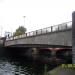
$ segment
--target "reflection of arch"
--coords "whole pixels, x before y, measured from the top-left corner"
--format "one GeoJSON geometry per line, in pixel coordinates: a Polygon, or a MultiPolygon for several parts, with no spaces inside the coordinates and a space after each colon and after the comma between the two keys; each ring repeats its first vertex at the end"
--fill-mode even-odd
{"type": "Polygon", "coordinates": [[[69,60],[72,59],[72,50],[70,49],[62,49],[64,50],[60,50],[56,52],[56,57],[60,59],[65,59],[69,60]]]}
{"type": "Polygon", "coordinates": [[[41,61],[46,62],[52,62],[53,63],[54,62],[59,64],[60,63],[72,63],[72,49],[68,48],[70,49],[66,48],[68,49],[64,48],[43,48],[39,49],[39,59],[41,59],[41,61]]]}
{"type": "Polygon", "coordinates": [[[45,48],[41,48],[40,50],[39,48],[39,55],[45,57],[51,57],[51,53],[50,49],[45,48]]]}

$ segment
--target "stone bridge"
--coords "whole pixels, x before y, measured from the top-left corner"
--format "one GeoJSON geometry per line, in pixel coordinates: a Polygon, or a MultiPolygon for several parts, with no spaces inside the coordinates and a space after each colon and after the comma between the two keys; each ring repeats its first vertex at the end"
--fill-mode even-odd
{"type": "Polygon", "coordinates": [[[52,26],[47,28],[42,29],[27,33],[24,34],[19,36],[13,37],[11,37],[7,38],[5,42],[5,46],[19,46],[17,45],[21,46],[19,45],[26,46],[24,45],[28,46],[26,45],[30,46],[37,45],[35,46],[42,45],[57,45],[68,46],[72,46],[72,26],[71,22],[67,22],[69,23],[64,23],[56,26],[52,26]]]}

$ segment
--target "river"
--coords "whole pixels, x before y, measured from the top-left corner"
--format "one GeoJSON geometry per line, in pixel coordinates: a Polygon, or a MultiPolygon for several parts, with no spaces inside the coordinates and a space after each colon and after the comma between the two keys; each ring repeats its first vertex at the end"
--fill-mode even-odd
{"type": "Polygon", "coordinates": [[[44,65],[39,63],[38,65],[38,63],[34,63],[34,62],[28,60],[28,61],[21,58],[11,58],[5,57],[1,57],[0,60],[0,75],[43,75],[44,70],[43,72],[44,69],[44,65]]]}
{"type": "Polygon", "coordinates": [[[0,75],[43,75],[44,73],[44,65],[46,65],[38,62],[36,62],[31,60],[22,56],[23,57],[16,56],[15,57],[13,53],[13,55],[7,53],[7,50],[4,50],[3,52],[3,48],[1,51],[1,49],[0,47],[0,75]],[[2,54],[1,52],[2,51],[2,54]],[[14,56],[14,57],[13,58],[13,56],[14,56]]]}
{"type": "MultiPolygon", "coordinates": [[[[22,56],[17,55],[17,54],[21,54],[21,52],[24,53],[25,49],[16,48],[18,49],[14,48],[8,48],[10,49],[6,48],[8,49],[4,48],[0,48],[0,75],[45,75],[46,73],[47,72],[54,68],[54,67],[58,65],[58,64],[55,63],[57,62],[49,63],[42,63],[38,61],[34,61],[30,58],[28,58],[22,55],[22,56]]],[[[42,58],[41,60],[43,60],[42,58]]]]}

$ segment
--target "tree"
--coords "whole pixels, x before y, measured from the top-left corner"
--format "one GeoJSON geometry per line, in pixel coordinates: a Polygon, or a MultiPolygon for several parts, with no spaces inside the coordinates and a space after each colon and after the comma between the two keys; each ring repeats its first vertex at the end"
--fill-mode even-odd
{"type": "Polygon", "coordinates": [[[17,36],[20,35],[25,34],[26,30],[27,29],[23,27],[25,26],[19,26],[19,28],[17,28],[15,32],[14,31],[13,36],[17,36]]]}

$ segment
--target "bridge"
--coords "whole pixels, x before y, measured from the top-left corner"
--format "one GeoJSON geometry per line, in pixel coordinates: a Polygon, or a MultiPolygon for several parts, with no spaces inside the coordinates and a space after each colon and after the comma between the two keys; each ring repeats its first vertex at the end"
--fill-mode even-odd
{"type": "Polygon", "coordinates": [[[47,28],[41,29],[34,31],[26,33],[22,35],[13,37],[14,36],[12,36],[8,38],[6,38],[5,45],[6,46],[25,46],[23,47],[27,46],[25,47],[29,46],[27,47],[32,46],[40,46],[38,47],[43,46],[43,47],[46,46],[53,46],[51,45],[56,46],[56,45],[61,46],[72,46],[72,22],[65,22],[67,23],[58,24],[60,25],[52,26],[47,28]]]}
{"type": "MultiPolygon", "coordinates": [[[[72,60],[71,61],[72,57],[72,53],[71,55],[72,51],[72,22],[67,22],[62,24],[61,24],[54,26],[53,26],[46,28],[30,32],[26,33],[22,35],[13,37],[13,36],[10,37],[5,39],[5,38],[0,39],[0,43],[1,42],[0,44],[2,44],[4,45],[5,51],[9,53],[9,54],[15,56],[13,57],[18,56],[26,56],[30,58],[42,60],[42,62],[49,62],[54,63],[52,62],[58,63],[71,62],[72,60]]],[[[2,52],[4,50],[3,48],[2,52]]]]}

